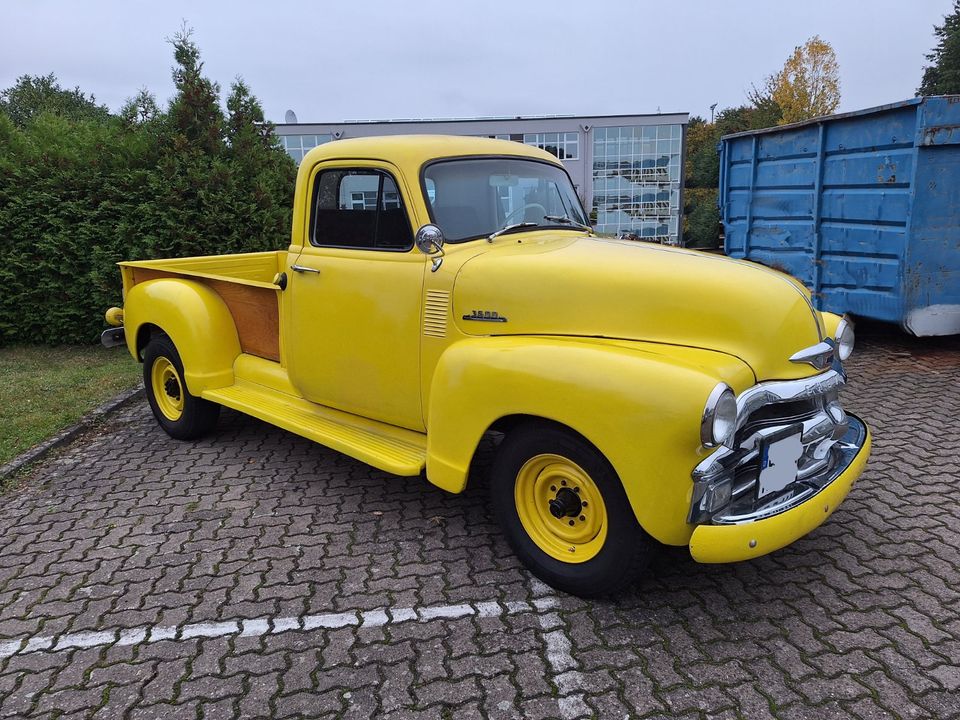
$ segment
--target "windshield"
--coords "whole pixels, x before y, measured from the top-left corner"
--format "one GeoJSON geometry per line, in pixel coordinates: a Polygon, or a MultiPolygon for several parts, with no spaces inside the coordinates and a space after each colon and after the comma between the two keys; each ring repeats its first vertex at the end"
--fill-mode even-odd
{"type": "Polygon", "coordinates": [[[532,230],[534,226],[580,230],[587,223],[587,218],[568,176],[562,168],[548,163],[518,158],[484,158],[435,162],[424,170],[424,185],[433,220],[443,230],[446,241],[454,243],[487,236],[508,226],[523,223],[532,230]]]}

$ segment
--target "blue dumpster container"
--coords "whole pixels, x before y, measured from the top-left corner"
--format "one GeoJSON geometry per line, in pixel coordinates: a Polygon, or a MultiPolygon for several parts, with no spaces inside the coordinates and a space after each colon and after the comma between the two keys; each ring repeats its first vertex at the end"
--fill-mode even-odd
{"type": "Polygon", "coordinates": [[[732,257],[749,259],[788,272],[806,284],[820,309],[894,322],[917,336],[960,334],[960,96],[925,97],[795,124],[725,136],[720,143],[720,206],[725,232],[725,252],[732,257]]]}

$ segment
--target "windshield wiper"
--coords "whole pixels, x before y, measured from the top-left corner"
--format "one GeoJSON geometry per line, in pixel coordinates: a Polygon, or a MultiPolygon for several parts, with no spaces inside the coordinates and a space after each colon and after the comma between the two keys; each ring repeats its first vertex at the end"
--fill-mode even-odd
{"type": "Polygon", "coordinates": [[[540,225],[535,222],[520,222],[508,225],[492,233],[488,237],[488,242],[492,242],[496,238],[504,234],[514,230],[529,227],[536,227],[540,225]]]}
{"type": "Polygon", "coordinates": [[[593,232],[593,228],[575,220],[566,215],[545,215],[543,219],[562,224],[571,225],[588,232],[592,234],[593,232]]]}

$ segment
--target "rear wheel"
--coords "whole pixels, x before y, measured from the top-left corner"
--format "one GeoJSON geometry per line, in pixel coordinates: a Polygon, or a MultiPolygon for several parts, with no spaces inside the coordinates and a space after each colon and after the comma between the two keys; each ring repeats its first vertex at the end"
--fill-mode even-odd
{"type": "Polygon", "coordinates": [[[646,567],[654,548],[654,542],[639,526],[616,473],[602,454],[580,436],[562,427],[544,422],[531,422],[516,428],[501,443],[492,471],[491,490],[494,512],[516,554],[536,576],[557,589],[584,597],[594,597],[614,593],[635,582],[646,567]]]}
{"type": "Polygon", "coordinates": [[[151,338],[144,351],[144,382],[149,403],[154,415],[161,426],[171,437],[184,440],[195,439],[211,431],[219,418],[220,406],[189,393],[185,382],[182,362],[174,344],[166,334],[158,334],[151,338]]]}

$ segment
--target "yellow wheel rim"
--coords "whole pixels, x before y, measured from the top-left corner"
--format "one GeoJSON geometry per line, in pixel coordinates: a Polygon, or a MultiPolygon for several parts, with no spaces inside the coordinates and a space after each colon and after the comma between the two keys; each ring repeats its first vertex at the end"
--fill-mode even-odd
{"type": "Polygon", "coordinates": [[[515,484],[515,505],[523,528],[536,545],[550,557],[568,563],[580,563],[595,557],[605,543],[608,523],[605,506],[599,489],[589,475],[573,461],[559,455],[541,454],[529,459],[518,472],[515,484]]]}
{"type": "Polygon", "coordinates": [[[184,406],[184,388],[176,368],[167,357],[157,357],[151,369],[151,382],[153,395],[160,411],[166,418],[172,421],[178,421],[182,415],[184,406]]]}

